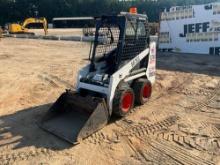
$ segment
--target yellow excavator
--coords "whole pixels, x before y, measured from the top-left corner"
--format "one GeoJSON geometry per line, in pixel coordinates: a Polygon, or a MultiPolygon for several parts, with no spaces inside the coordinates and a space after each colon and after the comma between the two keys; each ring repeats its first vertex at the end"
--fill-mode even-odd
{"type": "Polygon", "coordinates": [[[27,25],[32,24],[42,24],[44,29],[45,34],[46,36],[48,32],[47,19],[43,17],[41,18],[29,18],[25,19],[25,21],[21,24],[17,24],[15,23],[9,24],[9,33],[14,34],[35,34],[33,33],[27,32],[30,30],[27,27],[27,25]]]}

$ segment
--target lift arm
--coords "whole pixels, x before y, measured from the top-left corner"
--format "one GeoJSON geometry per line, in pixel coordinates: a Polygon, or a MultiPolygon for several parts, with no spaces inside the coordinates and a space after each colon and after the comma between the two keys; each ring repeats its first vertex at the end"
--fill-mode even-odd
{"type": "Polygon", "coordinates": [[[34,23],[32,24],[39,24],[37,23],[43,24],[43,28],[44,28],[45,35],[47,35],[48,31],[47,23],[47,19],[43,17],[41,18],[28,18],[24,21],[22,25],[22,29],[25,29],[27,25],[34,23]]]}

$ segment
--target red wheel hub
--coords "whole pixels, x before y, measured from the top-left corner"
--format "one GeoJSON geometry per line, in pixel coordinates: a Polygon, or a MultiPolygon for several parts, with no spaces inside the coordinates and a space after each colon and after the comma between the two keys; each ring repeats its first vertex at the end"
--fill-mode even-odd
{"type": "Polygon", "coordinates": [[[144,88],[143,89],[143,98],[145,99],[150,97],[151,95],[152,90],[151,85],[152,84],[145,84],[144,88]]]}
{"type": "Polygon", "coordinates": [[[127,112],[129,111],[132,106],[133,102],[133,98],[134,98],[133,94],[130,92],[126,92],[128,93],[125,93],[122,99],[122,111],[127,112]]]}

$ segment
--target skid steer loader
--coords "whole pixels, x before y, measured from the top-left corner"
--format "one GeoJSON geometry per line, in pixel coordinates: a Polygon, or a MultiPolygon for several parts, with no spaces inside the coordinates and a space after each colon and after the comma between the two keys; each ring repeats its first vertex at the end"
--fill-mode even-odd
{"type": "Polygon", "coordinates": [[[40,123],[40,127],[49,132],[73,144],[78,143],[87,137],[104,127],[109,121],[112,115],[114,114],[120,117],[127,115],[134,105],[141,105],[147,102],[151,96],[152,86],[155,81],[156,61],[156,43],[150,42],[149,35],[148,23],[146,15],[134,14],[123,12],[118,15],[112,16],[103,16],[99,18],[96,18],[96,27],[95,40],[90,55],[90,63],[79,71],[77,81],[76,91],[68,90],[64,93],[63,93],[49,110],[40,123]]]}

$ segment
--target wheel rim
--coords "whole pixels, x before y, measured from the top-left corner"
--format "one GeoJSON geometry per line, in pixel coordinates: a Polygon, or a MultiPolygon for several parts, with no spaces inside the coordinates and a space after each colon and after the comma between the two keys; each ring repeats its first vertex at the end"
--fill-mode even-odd
{"type": "Polygon", "coordinates": [[[132,106],[133,102],[133,98],[134,98],[133,94],[130,92],[126,92],[123,97],[122,100],[122,111],[124,112],[128,112],[132,106]]]}
{"type": "Polygon", "coordinates": [[[152,90],[151,85],[152,84],[145,84],[144,88],[143,89],[143,97],[144,99],[148,99],[151,95],[152,90]]]}

